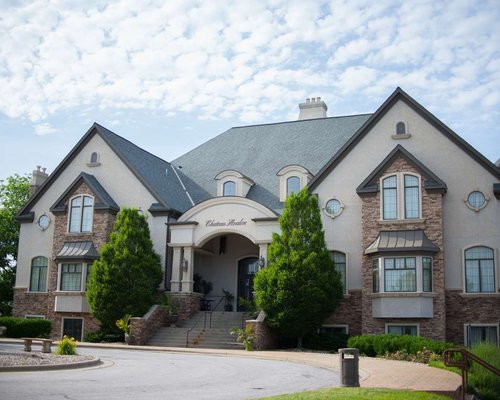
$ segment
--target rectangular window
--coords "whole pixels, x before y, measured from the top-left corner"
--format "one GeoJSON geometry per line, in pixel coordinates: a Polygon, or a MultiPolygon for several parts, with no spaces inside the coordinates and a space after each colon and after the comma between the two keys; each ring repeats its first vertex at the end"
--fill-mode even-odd
{"type": "Polygon", "coordinates": [[[390,176],[382,181],[383,189],[383,220],[390,220],[397,219],[397,176],[390,176]]]}
{"type": "Polygon", "coordinates": [[[432,292],[432,258],[430,257],[423,257],[422,259],[422,263],[423,285],[423,292],[432,292]]]}
{"type": "Polygon", "coordinates": [[[63,318],[63,325],[62,336],[67,336],[75,339],[78,341],[82,341],[83,325],[83,319],[79,318],[63,318]]]}
{"type": "Polygon", "coordinates": [[[497,345],[499,344],[498,331],[499,327],[496,325],[467,325],[467,334],[466,343],[468,347],[471,347],[482,342],[489,342],[497,345]]]}
{"type": "Polygon", "coordinates": [[[466,288],[466,292],[471,293],[495,293],[495,276],[494,253],[492,249],[484,246],[478,246],[465,250],[465,268],[466,288]]]}
{"type": "Polygon", "coordinates": [[[419,206],[420,199],[419,192],[419,180],[416,176],[410,175],[404,175],[404,185],[405,207],[405,219],[418,219],[420,215],[419,206]]]}
{"type": "Polygon", "coordinates": [[[348,325],[323,325],[318,329],[318,333],[321,334],[327,333],[334,334],[348,334],[348,325]]]}
{"type": "Polygon", "coordinates": [[[386,292],[416,292],[416,257],[406,257],[404,258],[384,258],[384,277],[385,275],[384,283],[386,292]]]}
{"type": "Polygon", "coordinates": [[[72,263],[70,264],[62,264],[61,270],[60,291],[81,291],[82,287],[82,263],[72,263]]]}
{"type": "Polygon", "coordinates": [[[388,325],[390,324],[386,325],[386,333],[388,334],[397,335],[401,335],[418,336],[418,326],[416,325],[388,325]]]}
{"type": "Polygon", "coordinates": [[[380,290],[379,269],[380,260],[377,258],[378,259],[373,259],[372,264],[373,285],[373,293],[379,293],[380,290]]]}

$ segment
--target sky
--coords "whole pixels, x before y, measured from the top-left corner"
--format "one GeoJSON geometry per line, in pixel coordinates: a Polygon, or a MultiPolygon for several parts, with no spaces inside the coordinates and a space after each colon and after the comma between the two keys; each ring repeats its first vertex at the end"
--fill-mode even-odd
{"type": "Polygon", "coordinates": [[[328,106],[328,117],[374,112],[399,85],[406,92],[493,162],[500,159],[500,0],[344,0],[319,1],[313,0],[228,0],[110,1],[78,0],[0,0],[0,180],[15,174],[28,174],[39,164],[51,173],[95,121],[163,159],[170,161],[233,126],[297,120],[298,105],[308,97],[321,97],[328,106]]]}

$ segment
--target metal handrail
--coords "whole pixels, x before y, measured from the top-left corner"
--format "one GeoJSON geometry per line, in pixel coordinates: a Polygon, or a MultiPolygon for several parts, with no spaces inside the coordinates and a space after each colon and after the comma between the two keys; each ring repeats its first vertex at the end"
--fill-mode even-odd
{"type": "MultiPolygon", "coordinates": [[[[208,311],[204,311],[204,328],[202,329],[206,329],[207,321],[207,313],[209,316],[209,328],[213,327],[212,326],[212,310],[208,311]]],[[[192,330],[197,326],[201,319],[201,316],[192,327],[186,331],[186,343],[185,347],[188,348],[189,346],[189,335],[192,330]]],[[[224,298],[224,296],[222,296],[214,308],[217,308],[220,304],[224,298]]]]}
{"type": "Polygon", "coordinates": [[[191,331],[195,328],[201,319],[201,317],[199,317],[194,325],[186,331],[186,343],[185,347],[188,348],[189,346],[189,335],[191,331]]]}
{"type": "Polygon", "coordinates": [[[462,381],[462,399],[465,400],[465,394],[467,386],[468,376],[468,371],[471,361],[475,362],[492,372],[498,376],[500,376],[500,369],[499,369],[480,358],[475,355],[469,351],[463,348],[445,349],[443,353],[444,365],[451,367],[456,367],[461,369],[462,381]],[[453,359],[456,354],[460,354],[460,360],[455,360],[453,359]]]}

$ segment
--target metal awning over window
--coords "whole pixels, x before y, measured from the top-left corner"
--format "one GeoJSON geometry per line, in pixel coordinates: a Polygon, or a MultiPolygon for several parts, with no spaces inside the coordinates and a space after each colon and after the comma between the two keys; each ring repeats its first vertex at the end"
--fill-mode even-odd
{"type": "Polygon", "coordinates": [[[94,245],[92,241],[85,241],[81,242],[65,242],[59,252],[56,256],[56,260],[94,260],[99,258],[99,254],[94,245]]]}
{"type": "Polygon", "coordinates": [[[401,231],[382,231],[374,242],[365,250],[365,254],[370,255],[380,253],[385,253],[410,252],[414,253],[418,252],[435,253],[439,252],[439,247],[434,244],[430,239],[428,239],[423,230],[405,230],[401,231]]]}

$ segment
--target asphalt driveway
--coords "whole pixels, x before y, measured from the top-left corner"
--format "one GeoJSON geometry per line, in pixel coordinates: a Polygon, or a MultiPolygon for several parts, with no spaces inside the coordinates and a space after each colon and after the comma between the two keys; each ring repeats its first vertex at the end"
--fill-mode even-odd
{"type": "Polygon", "coordinates": [[[229,356],[221,356],[198,354],[185,354],[169,352],[137,351],[96,348],[78,348],[79,354],[91,354],[100,358],[105,363],[98,367],[74,370],[23,372],[5,372],[0,374],[0,396],[1,400],[20,399],[54,400],[129,399],[248,399],[315,389],[323,387],[340,385],[338,373],[327,369],[289,362],[229,356]]]}

